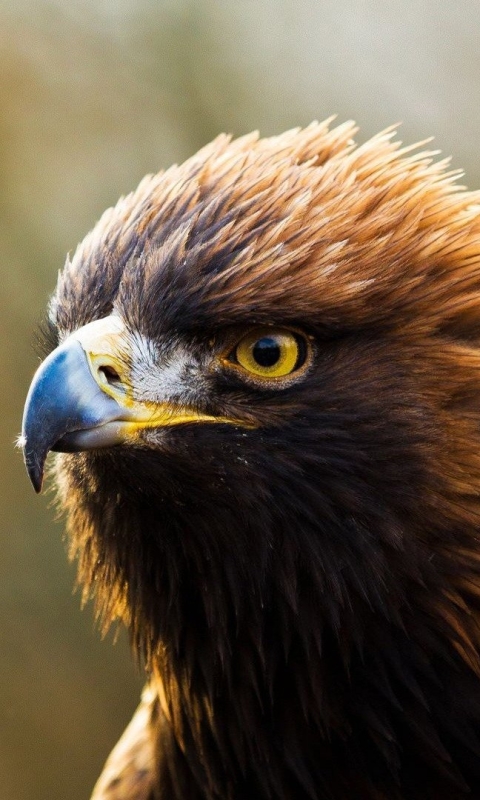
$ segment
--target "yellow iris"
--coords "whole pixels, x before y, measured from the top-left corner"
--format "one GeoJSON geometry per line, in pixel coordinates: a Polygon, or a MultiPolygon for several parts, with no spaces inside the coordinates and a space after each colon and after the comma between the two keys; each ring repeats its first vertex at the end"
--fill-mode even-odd
{"type": "Polygon", "coordinates": [[[283,329],[265,328],[252,331],[242,338],[234,350],[234,355],[238,364],[251,374],[266,378],[280,378],[289,375],[299,366],[300,354],[299,339],[293,332],[283,329]]]}

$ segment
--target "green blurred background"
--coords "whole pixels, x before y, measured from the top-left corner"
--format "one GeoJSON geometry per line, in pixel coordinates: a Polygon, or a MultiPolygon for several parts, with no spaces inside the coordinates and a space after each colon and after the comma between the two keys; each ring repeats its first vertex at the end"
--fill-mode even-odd
{"type": "Polygon", "coordinates": [[[480,3],[476,0],[442,3],[437,0],[175,0],[14,0],[0,3],[0,227],[1,391],[0,605],[0,800],[86,800],[105,758],[136,705],[141,679],[132,666],[126,642],[101,641],[93,623],[91,607],[80,614],[78,595],[71,595],[75,569],[67,564],[61,524],[55,524],[47,496],[35,497],[24,473],[21,457],[12,445],[19,430],[24,397],[37,361],[32,345],[34,331],[68,250],[72,250],[106,207],[135,186],[143,175],[185,158],[222,130],[239,135],[257,127],[264,136],[338,112],[340,121],[353,117],[361,126],[361,139],[394,122],[402,121],[401,137],[408,143],[435,134],[435,145],[466,170],[466,181],[471,188],[479,187],[480,91],[480,3]]]}

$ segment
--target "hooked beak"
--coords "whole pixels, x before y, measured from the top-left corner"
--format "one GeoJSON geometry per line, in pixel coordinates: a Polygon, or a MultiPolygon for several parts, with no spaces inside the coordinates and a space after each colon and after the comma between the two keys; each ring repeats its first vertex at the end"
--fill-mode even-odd
{"type": "Polygon", "coordinates": [[[166,426],[199,421],[220,422],[233,421],[202,414],[188,408],[181,408],[168,403],[139,402],[133,399],[130,381],[130,336],[119,317],[112,316],[89,323],[70,336],[46,358],[35,374],[25,404],[20,442],[23,447],[26,466],[31,481],[36,491],[41,492],[46,457],[49,451],[74,452],[109,447],[134,440],[140,428],[166,426]]]}
{"type": "Polygon", "coordinates": [[[132,410],[117,400],[102,384],[100,377],[103,369],[110,365],[123,333],[123,325],[116,317],[110,317],[88,324],[69,337],[45,359],[35,374],[27,396],[23,417],[21,441],[28,473],[36,492],[41,491],[45,459],[50,450],[73,452],[96,447],[107,447],[121,442],[124,437],[123,427],[132,416],[132,410]]]}

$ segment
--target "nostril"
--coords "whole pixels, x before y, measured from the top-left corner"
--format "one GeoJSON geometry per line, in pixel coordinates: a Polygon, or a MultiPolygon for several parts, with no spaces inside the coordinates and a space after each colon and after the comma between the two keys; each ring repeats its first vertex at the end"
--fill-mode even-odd
{"type": "Polygon", "coordinates": [[[122,384],[121,379],[117,371],[110,365],[103,365],[98,367],[98,371],[103,375],[105,379],[108,384],[114,386],[118,386],[122,384]]]}

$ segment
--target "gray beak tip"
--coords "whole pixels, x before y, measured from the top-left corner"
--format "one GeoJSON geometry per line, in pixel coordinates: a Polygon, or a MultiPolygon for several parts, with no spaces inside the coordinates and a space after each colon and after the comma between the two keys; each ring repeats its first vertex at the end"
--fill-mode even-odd
{"type": "Polygon", "coordinates": [[[25,463],[28,475],[35,491],[38,495],[41,491],[43,482],[44,468],[44,463],[40,463],[37,457],[33,456],[33,458],[25,449],[24,455],[25,463]]]}
{"type": "Polygon", "coordinates": [[[38,451],[32,451],[30,447],[27,438],[23,431],[17,442],[17,446],[23,450],[24,461],[28,475],[36,493],[40,493],[42,488],[44,472],[44,465],[46,457],[46,452],[42,453],[38,451]]]}

